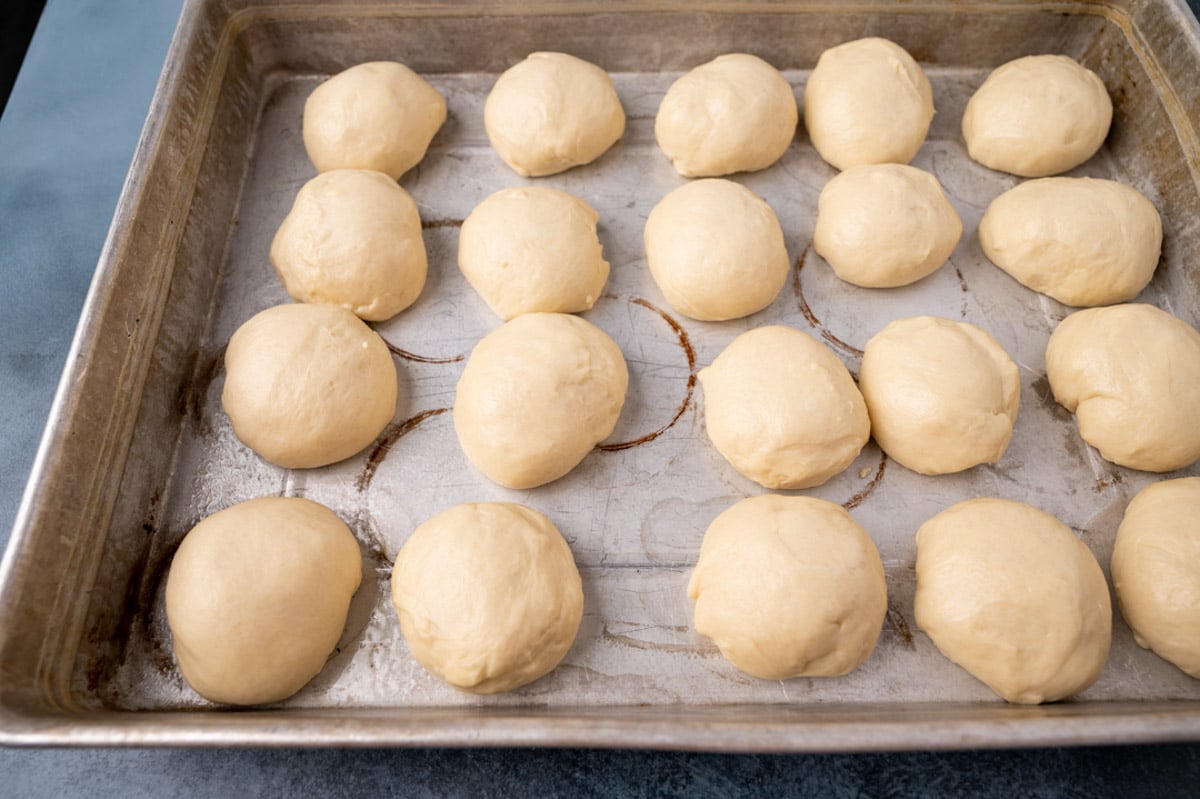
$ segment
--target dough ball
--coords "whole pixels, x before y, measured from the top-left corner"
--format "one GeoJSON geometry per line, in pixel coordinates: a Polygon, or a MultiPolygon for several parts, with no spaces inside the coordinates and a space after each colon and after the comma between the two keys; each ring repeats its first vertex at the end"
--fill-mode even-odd
{"type": "Polygon", "coordinates": [[[1060,55],[1036,55],[1016,59],[994,70],[969,100],[962,121],[962,131],[970,157],[987,167],[1025,177],[1041,177],[1065,172],[1087,161],[1102,145],[1111,124],[1113,108],[1104,84],[1098,76],[1068,57],[1060,55]]]}
{"type": "Polygon", "coordinates": [[[343,306],[361,318],[373,321],[385,320],[413,304],[426,282],[427,260],[417,206],[407,192],[384,173],[366,170],[334,170],[317,176],[301,187],[292,208],[276,233],[270,249],[270,259],[290,296],[298,302],[329,303],[343,306]]]}
{"type": "Polygon", "coordinates": [[[695,601],[695,630],[715,641],[724,656],[740,670],[758,678],[777,680],[803,676],[835,676],[847,674],[868,658],[879,636],[887,607],[887,593],[880,555],[870,537],[841,506],[812,497],[765,495],[741,500],[718,516],[705,533],[698,562],[689,584],[688,596],[695,601]]]}
{"type": "Polygon", "coordinates": [[[361,554],[354,535],[335,513],[321,504],[301,498],[263,497],[238,504],[205,518],[186,535],[173,558],[166,586],[166,610],[176,662],[189,685],[204,698],[217,703],[249,705],[277,702],[293,695],[319,673],[343,633],[351,598],[361,582],[361,554]]]}
{"type": "Polygon", "coordinates": [[[397,400],[397,371],[384,340],[359,319],[341,307],[322,304],[301,304],[270,307],[248,320],[232,335],[225,353],[226,376],[221,401],[239,439],[266,460],[284,468],[313,468],[338,462],[361,451],[381,433],[395,413],[397,400]]]}
{"type": "Polygon", "coordinates": [[[896,319],[866,343],[858,382],[869,413],[873,436],[881,448],[892,458],[911,470],[928,475],[958,472],[982,463],[998,463],[1007,448],[1018,412],[1020,387],[1018,367],[993,337],[972,324],[928,316],[896,319]]]}
{"type": "Polygon", "coordinates": [[[962,235],[961,220],[934,175],[903,164],[868,164],[849,168],[829,181],[820,194],[813,238],[814,248],[830,265],[840,279],[859,286],[881,288],[907,285],[931,274],[946,262],[962,235]]]}
{"type": "Polygon", "coordinates": [[[510,691],[538,679],[555,668],[570,649],[582,619],[583,595],[580,577],[567,542],[546,516],[523,505],[507,503],[458,504],[419,525],[400,551],[391,573],[392,600],[399,616],[401,630],[416,660],[433,674],[456,687],[482,694],[510,691]]]}
{"type": "Polygon", "coordinates": [[[578,165],[590,163],[607,151],[624,133],[625,115],[611,78],[598,66],[570,55],[554,52],[535,52],[502,74],[487,97],[483,114],[487,136],[500,157],[518,174],[528,177],[552,175],[578,165]]]}
{"type": "Polygon", "coordinates": [[[530,312],[580,312],[591,308],[602,292],[610,271],[597,235],[598,214],[588,203],[570,194],[546,187],[522,187],[499,190],[480,203],[463,222],[459,239],[458,262],[464,276],[495,313],[505,320],[530,312]]]}
{"type": "Polygon", "coordinates": [[[725,179],[706,179],[687,183],[667,194],[650,213],[643,233],[649,271],[670,305],[678,312],[697,320],[720,321],[744,317],[771,305],[786,281],[790,266],[781,228],[770,206],[747,188],[725,179]]]}
{"type": "Polygon", "coordinates": [[[1193,677],[1200,678],[1200,518],[1200,478],[1190,477],[1152,484],[1137,494],[1127,508],[1116,538],[1111,564],[1112,577],[1121,611],[1139,645],[1152,650],[1193,677]]]}
{"type": "Polygon", "coordinates": [[[959,503],[929,519],[917,532],[915,619],[941,652],[1011,703],[1032,704],[1057,701],[1086,689],[1098,678],[1107,660],[1111,634],[1111,609],[1106,579],[1090,550],[1067,527],[1049,514],[1021,502],[984,497],[959,503]]]}
{"type": "Polygon", "coordinates": [[[778,325],[756,328],[737,336],[710,366],[700,371],[698,376],[704,392],[706,429],[715,447],[738,472],[770,489],[794,489],[818,486],[847,467],[855,459],[869,438],[870,422],[864,400],[845,366],[829,349],[798,329],[778,325]]]}
{"type": "Polygon", "coordinates": [[[1140,470],[1160,473],[1186,467],[1200,458],[1200,333],[1186,323],[1151,305],[1131,304],[1081,311],[1068,316],[1051,335],[1046,353],[1048,379],[1056,401],[1075,414],[1081,437],[1110,462],[1140,470]]]}
{"type": "Polygon", "coordinates": [[[979,239],[985,254],[991,261],[1022,284],[1070,306],[1094,306],[1122,302],[1135,298],[1151,279],[1159,261],[1162,238],[1162,222],[1154,205],[1136,190],[1111,180],[1059,177],[1024,182],[998,196],[990,204],[979,225],[979,239]]]}
{"type": "Polygon", "coordinates": [[[306,101],[303,116],[303,139],[308,155],[319,172],[337,169],[363,169],[379,171],[395,180],[422,160],[431,141],[448,116],[446,104],[439,92],[407,66],[392,62],[369,62],[352,67],[330,78],[315,89],[306,101]]]}
{"type": "Polygon", "coordinates": [[[776,162],[785,152],[795,136],[799,115],[792,88],[780,72],[758,57],[746,54],[726,54],[695,68],[675,81],[662,99],[655,121],[655,134],[658,144],[680,174],[687,177],[719,176],[736,172],[761,170],[776,162]]]}
{"type": "Polygon", "coordinates": [[[467,458],[490,479],[512,489],[532,488],[563,477],[615,428],[628,384],[628,369],[619,347],[607,334],[582,318],[566,314],[531,313],[519,316],[485,336],[473,349],[457,385],[453,416],[456,433],[467,458]]]}
{"type": "Polygon", "coordinates": [[[924,141],[934,114],[931,85],[918,64],[903,48],[883,38],[866,38],[845,43],[824,51],[808,79],[804,97],[804,117],[807,130],[814,146],[825,161],[841,170],[862,164],[909,163],[924,141]]]}

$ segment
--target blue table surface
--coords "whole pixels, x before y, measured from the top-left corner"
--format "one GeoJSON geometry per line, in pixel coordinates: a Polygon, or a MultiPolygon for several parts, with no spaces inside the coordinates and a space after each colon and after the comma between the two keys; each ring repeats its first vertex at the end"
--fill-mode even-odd
{"type": "MultiPolygon", "coordinates": [[[[623,751],[539,750],[73,750],[0,749],[0,796],[331,795],[504,795],[856,795],[1108,796],[1200,794],[1200,745],[1155,746],[975,752],[789,756],[745,756],[623,751]]],[[[71,339],[179,12],[181,0],[49,0],[0,125],[0,274],[9,286],[0,297],[0,545],[6,542],[71,339]]]]}

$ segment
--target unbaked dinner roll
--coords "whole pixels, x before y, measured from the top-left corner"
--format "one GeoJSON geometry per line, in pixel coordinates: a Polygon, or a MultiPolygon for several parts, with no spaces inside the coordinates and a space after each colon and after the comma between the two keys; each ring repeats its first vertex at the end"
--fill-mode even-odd
{"type": "Polygon", "coordinates": [[[870,537],[841,506],[811,497],[764,495],[742,500],[718,515],[705,533],[698,562],[688,585],[688,596],[696,602],[694,622],[697,632],[713,639],[723,654],[737,669],[759,678],[776,680],[804,676],[834,676],[847,674],[867,659],[876,644],[887,609],[887,590],[880,556],[870,537]]]}
{"type": "Polygon", "coordinates": [[[296,304],[271,307],[249,319],[231,337],[225,353],[226,376],[221,401],[239,439],[267,461],[286,468],[312,468],[334,463],[361,451],[381,433],[395,413],[397,401],[397,371],[385,341],[345,308],[324,304],[296,304]]]}
{"type": "Polygon", "coordinates": [[[1138,493],[1127,507],[1116,537],[1111,563],[1111,571],[1119,606],[1139,645],[1153,651],[1193,677],[1200,678],[1200,478],[1189,477],[1152,484],[1138,493]]]}
{"type": "Polygon", "coordinates": [[[392,62],[370,62],[357,65],[335,75],[316,88],[306,101],[303,114],[303,140],[309,156],[319,172],[337,169],[367,169],[381,172],[396,180],[423,158],[431,141],[447,117],[446,104],[439,92],[407,66],[392,62]]]}
{"type": "Polygon", "coordinates": [[[1098,678],[1107,659],[1111,636],[1111,608],[1106,580],[1094,556],[1067,526],[1045,512],[1020,502],[984,497],[959,503],[929,519],[917,532],[915,619],[944,655],[982,681],[1007,701],[1020,704],[1053,702],[1084,690],[1098,678]]]}
{"type": "Polygon", "coordinates": [[[698,376],[704,392],[706,430],[715,447],[738,472],[770,489],[792,489],[818,486],[849,466],[869,439],[870,423],[865,403],[849,372],[832,351],[801,331],[780,325],[757,328],[740,335],[698,376]]]}
{"type": "Polygon", "coordinates": [[[243,705],[277,702],[295,694],[321,670],[343,632],[351,599],[361,581],[361,554],[354,535],[331,509],[303,498],[263,497],[231,506],[204,519],[185,536],[172,561],[165,592],[167,618],[172,637],[172,648],[182,675],[196,692],[212,702],[243,705]]]}
{"type": "Polygon", "coordinates": [[[719,176],[736,172],[761,170],[776,162],[784,153],[794,138],[799,117],[796,101],[790,85],[780,72],[758,57],[747,54],[726,54],[695,68],[675,81],[664,96],[656,115],[655,134],[658,144],[680,174],[687,177],[719,176]]]}
{"type": "Polygon", "coordinates": [[[511,503],[461,504],[442,512],[418,526],[398,554],[391,575],[391,592],[403,635],[417,661],[436,676],[458,688],[482,694],[512,691],[551,672],[571,648],[583,615],[582,582],[568,544],[547,517],[529,507],[511,503]]]}
{"type": "Polygon", "coordinates": [[[367,170],[333,170],[319,175],[302,186],[291,209],[275,235],[270,248],[270,260],[293,300],[341,305],[363,319],[378,321],[387,319],[414,303],[426,282],[427,259],[417,206],[408,193],[384,173],[367,170]]]}
{"type": "Polygon", "coordinates": [[[1165,472],[1185,467],[1200,459],[1200,346],[1200,334],[1188,324],[1153,306],[1138,303],[1079,311],[1067,317],[1050,336],[1046,352],[1047,377],[1056,400],[1075,415],[1081,437],[1109,461],[1127,467],[1154,472],[1165,472]]]}
{"type": "Polygon", "coordinates": [[[923,71],[907,51],[889,40],[864,37],[823,51],[807,81],[804,98],[804,120],[810,139],[821,157],[832,166],[843,170],[860,164],[907,163],[912,160],[924,141],[934,114],[931,86],[923,71]]]}
{"type": "Polygon", "coordinates": [[[771,207],[747,188],[726,179],[708,179],[688,182],[667,194],[650,212],[643,235],[649,271],[670,305],[678,312],[697,320],[720,321],[743,317],[761,310],[773,302],[786,281],[790,266],[781,227],[771,207]]]}
{"type": "Polygon", "coordinates": [[[606,333],[585,320],[569,314],[532,313],[518,316],[485,336],[472,351],[458,383],[453,411],[455,431],[466,455],[488,478],[510,488],[531,488],[556,480],[569,472],[615,428],[628,384],[628,371],[620,348],[606,333]]]}
{"type": "Polygon", "coordinates": [[[990,168],[1026,177],[1041,177],[1065,172],[1088,160],[1102,145],[1111,124],[1113,107],[1104,84],[1096,74],[1064,55],[1032,55],[1011,61],[994,70],[969,100],[962,121],[962,130],[971,158],[990,168]]]}
{"type": "Polygon", "coordinates": [[[979,224],[979,241],[987,258],[1022,284],[1070,306],[1104,305],[1131,300],[1150,282],[1159,261],[1162,238],[1162,222],[1154,205],[1135,189],[1111,180],[1056,177],[1024,182],[998,196],[990,204],[979,224]]]}
{"type": "Polygon", "coordinates": [[[578,165],[590,163],[607,151],[624,133],[625,115],[611,78],[598,66],[565,53],[535,52],[502,74],[487,97],[484,112],[486,133],[495,151],[518,174],[529,177],[552,175],[578,165]]]}

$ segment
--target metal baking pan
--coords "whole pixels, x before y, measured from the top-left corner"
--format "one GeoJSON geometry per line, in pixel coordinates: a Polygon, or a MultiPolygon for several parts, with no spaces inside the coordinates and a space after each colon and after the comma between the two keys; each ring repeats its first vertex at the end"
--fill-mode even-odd
{"type": "Polygon", "coordinates": [[[1043,370],[1045,338],[1067,309],[1019,286],[983,258],[974,231],[987,202],[1016,181],[968,160],[958,128],[964,103],[990,69],[1021,54],[1069,53],[1102,75],[1116,103],[1115,125],[1102,153],[1075,173],[1118,177],[1151,196],[1166,220],[1163,262],[1143,297],[1196,324],[1200,317],[1200,34],[1181,2],[821,2],[383,3],[192,0],[186,6],[98,269],[5,560],[0,598],[0,741],[44,745],[584,745],[754,751],[855,750],[1155,741],[1200,737],[1200,684],[1137,645],[1118,616],[1110,661],[1099,682],[1073,700],[1043,707],[1012,707],[940,655],[912,621],[914,530],[926,519],[957,500],[986,494],[1023,499],[1054,513],[1074,528],[1106,566],[1124,504],[1154,477],[1106,464],[1079,439],[1073,421],[1050,397],[1043,370]],[[724,506],[762,490],[733,472],[707,442],[695,373],[745,328],[772,322],[796,325],[825,340],[855,371],[862,343],[889,320],[919,312],[966,319],[992,332],[1021,366],[1023,399],[1013,443],[1001,464],[947,477],[922,477],[886,460],[872,443],[849,470],[812,493],[845,504],[878,542],[888,575],[889,613],[877,650],[846,678],[761,681],[739,674],[693,629],[685,585],[706,525],[724,506]],[[792,280],[772,306],[744,321],[700,324],[671,313],[646,272],[641,242],[644,217],[661,196],[682,182],[653,143],[653,116],[664,91],[677,74],[722,52],[753,51],[782,69],[799,91],[822,49],[866,34],[887,36],[913,52],[932,79],[938,114],[915,164],[937,173],[964,220],[965,233],[948,266],[912,287],[864,290],[839,282],[809,247],[817,194],[832,174],[801,133],[780,164],[737,179],[770,201],[781,220],[794,266],[792,280]],[[298,188],[313,174],[299,138],[302,101],[323,75],[374,58],[400,60],[427,75],[449,100],[450,116],[425,161],[401,180],[420,204],[431,265],[429,284],[414,308],[379,326],[403,369],[402,403],[392,427],[362,455],[325,469],[293,473],[267,465],[237,443],[219,406],[223,342],[254,311],[287,299],[266,260],[269,241],[298,188]],[[612,275],[606,295],[587,316],[621,343],[633,375],[627,405],[614,436],[567,478],[533,491],[505,491],[468,468],[446,415],[464,355],[496,322],[454,266],[459,223],[475,204],[498,188],[524,183],[487,147],[481,106],[497,72],[539,48],[569,51],[612,71],[630,122],[623,141],[592,165],[536,181],[579,194],[597,208],[612,275]],[[162,608],[164,577],[180,537],[202,516],[251,496],[303,494],[332,506],[357,532],[367,568],[340,648],[314,683],[279,706],[236,712],[212,709],[184,684],[173,664],[162,608]],[[548,514],[569,539],[583,574],[588,607],[576,644],[555,673],[509,696],[481,697],[456,692],[427,675],[407,653],[387,597],[389,563],[417,522],[458,501],[524,501],[548,514]]]}

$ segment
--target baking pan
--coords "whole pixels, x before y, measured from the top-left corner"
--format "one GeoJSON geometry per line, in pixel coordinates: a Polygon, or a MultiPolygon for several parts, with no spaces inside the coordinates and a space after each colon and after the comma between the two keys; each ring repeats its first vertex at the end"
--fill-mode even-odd
{"type": "Polygon", "coordinates": [[[1116,102],[1114,128],[1102,152],[1074,173],[1119,178],[1149,195],[1165,217],[1163,262],[1143,297],[1196,325],[1200,311],[1200,35],[1180,2],[675,3],[363,3],[190,0],[184,11],[95,278],[5,559],[0,604],[0,737],[5,743],[60,745],[590,745],[752,751],[858,750],[1178,740],[1200,736],[1200,684],[1137,645],[1117,615],[1110,663],[1097,683],[1071,701],[1040,707],[1010,707],[940,654],[912,621],[914,531],[924,520],[960,499],[990,494],[1029,501],[1068,523],[1106,566],[1123,506],[1157,477],[1108,465],[1081,441],[1070,416],[1053,402],[1044,374],[1044,342],[1067,309],[1016,284],[984,259],[974,231],[987,202],[1017,181],[969,161],[958,128],[965,101],[993,67],[1028,53],[1069,53],[1100,74],[1116,102]],[[761,681],[739,674],[693,629],[684,587],[706,526],[721,509],[762,489],[731,471],[707,441],[695,374],[741,331],[767,323],[793,324],[821,338],[856,372],[862,343],[890,320],[920,312],[965,319],[991,332],[1022,367],[1022,405],[1012,444],[1001,463],[943,477],[922,477],[888,461],[872,443],[848,471],[809,493],[845,504],[876,540],[888,571],[889,611],[877,650],[846,678],[761,681]],[[640,234],[647,212],[681,181],[653,141],[653,118],[662,94],[678,74],[721,53],[748,50],[779,66],[798,92],[823,48],[868,34],[891,37],[921,61],[933,83],[937,117],[915,164],[937,174],[964,220],[964,237],[946,267],[912,287],[870,291],[839,282],[810,246],[817,194],[833,173],[802,133],[778,165],[735,178],[768,200],[780,217],[793,265],[791,281],[772,306],[746,320],[703,324],[672,313],[646,272],[640,234]],[[300,186],[314,174],[299,137],[302,101],[322,77],[361,61],[401,60],[427,76],[446,96],[451,114],[421,165],[401,179],[420,206],[430,258],[430,281],[414,308],[378,326],[402,368],[402,400],[394,422],[368,451],[330,468],[292,472],[265,464],[237,442],[219,406],[223,344],[257,310],[287,300],[267,261],[268,243],[300,186]],[[499,188],[530,181],[582,195],[601,213],[600,237],[613,268],[606,294],[587,317],[617,338],[631,366],[631,391],[617,431],[569,477],[531,492],[503,490],[470,468],[458,449],[447,412],[465,353],[497,322],[454,265],[459,224],[479,201],[499,188]],[[244,499],[267,494],[304,495],[330,505],[352,526],[362,546],[365,575],[339,648],[315,682],[279,706],[243,711],[214,709],[186,687],[173,664],[161,601],[165,576],[180,537],[201,517],[244,499]],[[453,691],[414,664],[387,600],[390,562],[415,524],[455,502],[518,500],[547,513],[569,540],[584,578],[587,610],[576,644],[556,672],[513,694],[485,698],[453,691]],[[594,164],[535,182],[519,178],[488,148],[481,105],[497,73],[539,48],[572,52],[611,71],[630,120],[624,140],[594,164]]]}

